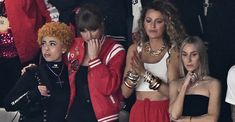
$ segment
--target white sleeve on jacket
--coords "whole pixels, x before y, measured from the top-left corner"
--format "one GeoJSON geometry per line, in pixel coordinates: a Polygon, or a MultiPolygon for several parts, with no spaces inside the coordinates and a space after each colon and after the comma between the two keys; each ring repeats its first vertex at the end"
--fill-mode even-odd
{"type": "Polygon", "coordinates": [[[231,104],[234,105],[235,105],[235,65],[231,67],[228,73],[227,78],[227,91],[225,100],[226,102],[231,104]]]}
{"type": "Polygon", "coordinates": [[[52,20],[52,21],[57,22],[59,21],[59,13],[58,9],[54,6],[52,4],[48,3],[48,0],[44,0],[45,3],[48,11],[50,12],[50,16],[52,20]]]}

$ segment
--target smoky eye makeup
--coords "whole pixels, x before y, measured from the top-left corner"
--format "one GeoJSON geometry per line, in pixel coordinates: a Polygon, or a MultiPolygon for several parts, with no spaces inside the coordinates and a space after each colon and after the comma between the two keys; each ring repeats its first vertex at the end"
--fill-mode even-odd
{"type": "Polygon", "coordinates": [[[197,52],[194,52],[193,51],[192,56],[196,56],[200,53],[197,52]]]}
{"type": "Polygon", "coordinates": [[[182,53],[183,58],[184,57],[187,56],[187,53],[182,53]]]}
{"type": "Polygon", "coordinates": [[[153,20],[150,18],[146,17],[145,20],[146,23],[149,23],[153,20]]]}
{"type": "Polygon", "coordinates": [[[153,21],[156,23],[160,24],[164,22],[165,21],[161,18],[158,18],[154,20],[148,17],[146,17],[145,22],[147,23],[151,23],[153,21]]]}
{"type": "Polygon", "coordinates": [[[156,23],[160,23],[159,24],[164,22],[163,19],[158,19],[157,18],[156,23]]]}

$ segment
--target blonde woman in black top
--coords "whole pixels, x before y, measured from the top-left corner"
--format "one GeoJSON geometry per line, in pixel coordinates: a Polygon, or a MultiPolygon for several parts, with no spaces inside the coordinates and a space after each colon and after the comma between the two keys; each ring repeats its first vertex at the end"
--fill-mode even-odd
{"type": "Polygon", "coordinates": [[[220,93],[221,89],[220,82],[216,79],[208,75],[208,70],[207,55],[206,48],[202,40],[198,37],[187,37],[183,42],[180,49],[180,58],[182,66],[182,73],[185,74],[183,78],[176,81],[171,82],[170,87],[170,108],[171,120],[179,122],[217,122],[219,114],[220,108],[220,93]]]}

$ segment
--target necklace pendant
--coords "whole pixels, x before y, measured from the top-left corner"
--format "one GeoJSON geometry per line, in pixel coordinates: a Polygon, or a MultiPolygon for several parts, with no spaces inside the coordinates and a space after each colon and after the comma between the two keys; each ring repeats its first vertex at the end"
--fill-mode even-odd
{"type": "Polygon", "coordinates": [[[62,65],[61,70],[59,74],[57,74],[47,65],[49,64],[46,65],[51,72],[52,73],[57,77],[57,81],[56,84],[59,84],[62,89],[64,83],[65,82],[61,80],[60,77],[62,73],[64,68],[64,64],[62,65]]]}
{"type": "Polygon", "coordinates": [[[60,85],[61,89],[63,87],[64,81],[61,80],[59,76],[56,83],[60,85]]]}

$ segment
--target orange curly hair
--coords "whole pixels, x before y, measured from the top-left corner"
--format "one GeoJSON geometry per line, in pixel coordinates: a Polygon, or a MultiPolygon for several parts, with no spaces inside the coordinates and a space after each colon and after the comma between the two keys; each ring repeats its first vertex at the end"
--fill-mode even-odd
{"type": "Polygon", "coordinates": [[[47,36],[58,38],[63,44],[66,49],[67,50],[68,50],[74,38],[74,35],[70,27],[67,25],[63,23],[59,22],[50,22],[45,24],[39,29],[38,34],[38,40],[37,40],[39,45],[41,46],[42,42],[42,39],[47,36]]]}

